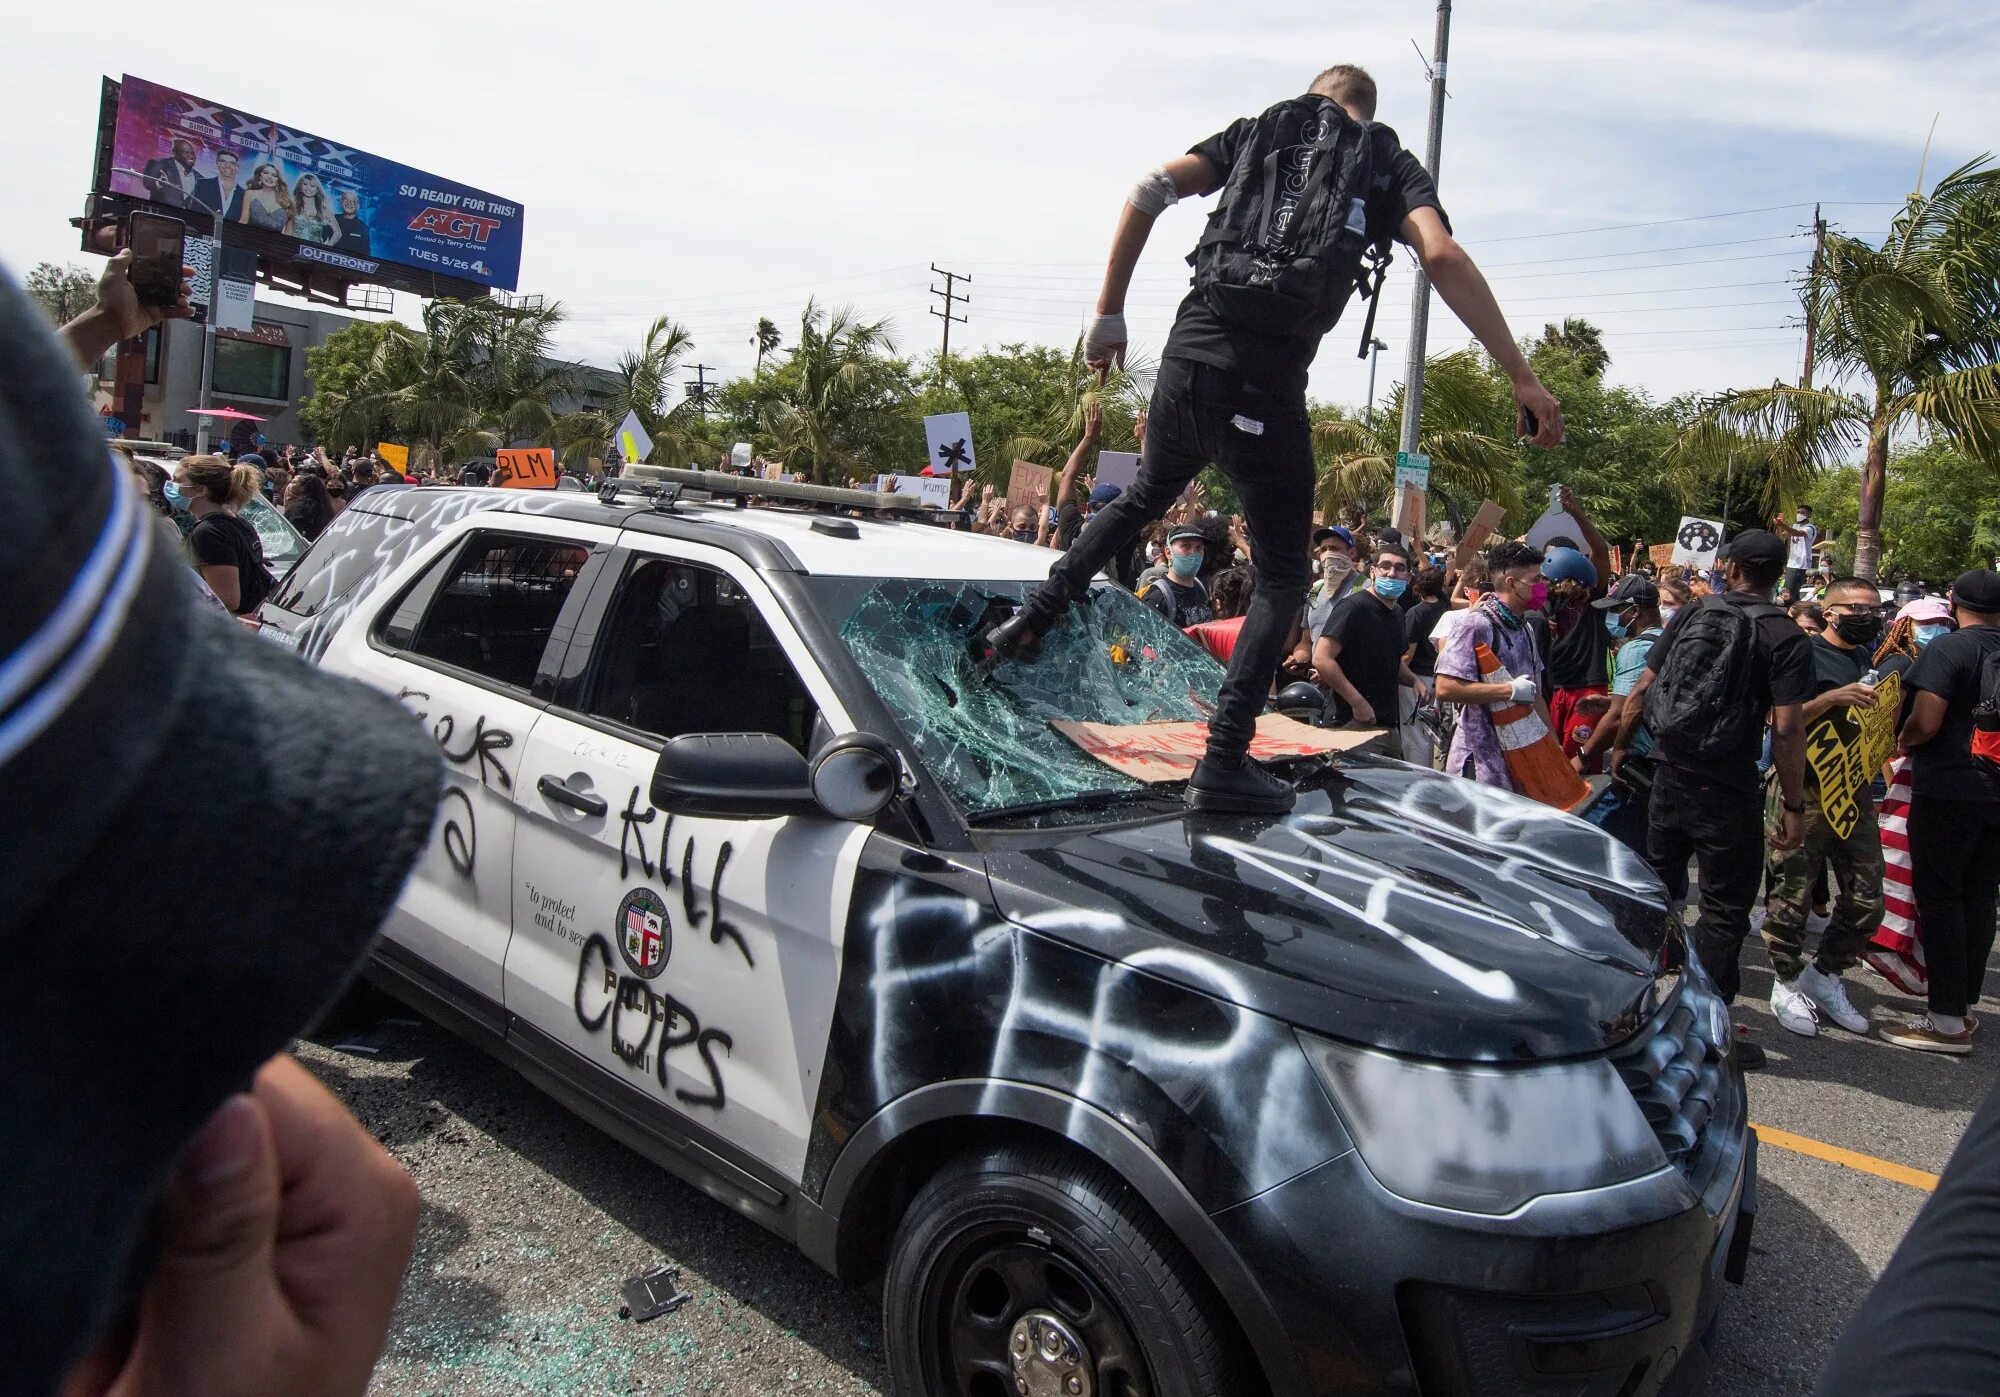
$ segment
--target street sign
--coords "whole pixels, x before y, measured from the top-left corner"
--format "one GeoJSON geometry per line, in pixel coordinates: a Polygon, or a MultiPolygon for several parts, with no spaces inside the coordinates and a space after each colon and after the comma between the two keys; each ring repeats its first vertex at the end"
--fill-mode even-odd
{"type": "Polygon", "coordinates": [[[1428,491],[1432,459],[1425,453],[1399,451],[1396,456],[1394,487],[1399,492],[1407,486],[1422,491],[1428,491]]]}

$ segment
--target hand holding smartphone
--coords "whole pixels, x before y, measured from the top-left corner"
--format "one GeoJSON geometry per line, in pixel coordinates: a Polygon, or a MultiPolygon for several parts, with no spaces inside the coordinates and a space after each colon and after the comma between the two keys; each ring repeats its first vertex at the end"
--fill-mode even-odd
{"type": "Polygon", "coordinates": [[[127,275],[141,306],[158,309],[170,309],[177,305],[181,297],[182,272],[185,256],[186,225],[179,219],[136,210],[129,216],[124,243],[134,254],[127,275]]]}

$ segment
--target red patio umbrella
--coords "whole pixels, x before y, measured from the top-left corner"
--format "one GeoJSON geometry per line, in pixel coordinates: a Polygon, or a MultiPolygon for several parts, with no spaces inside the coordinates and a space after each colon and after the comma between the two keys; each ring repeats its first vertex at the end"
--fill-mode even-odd
{"type": "Polygon", "coordinates": [[[194,408],[186,409],[190,414],[258,422],[268,420],[264,417],[255,415],[235,409],[226,407],[215,409],[206,409],[194,408]]]}

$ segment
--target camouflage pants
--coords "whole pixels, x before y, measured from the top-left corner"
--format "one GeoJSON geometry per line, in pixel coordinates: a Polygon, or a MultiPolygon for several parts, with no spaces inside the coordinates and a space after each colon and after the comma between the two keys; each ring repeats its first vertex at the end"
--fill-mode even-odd
{"type": "MultiPolygon", "coordinates": [[[[1830,866],[1839,884],[1830,920],[1812,962],[1823,972],[1836,975],[1854,965],[1883,917],[1883,859],[1875,806],[1865,787],[1859,797],[1860,812],[1850,836],[1841,840],[1827,824],[1815,791],[1807,791],[1802,844],[1797,850],[1772,854],[1769,865],[1769,903],[1762,934],[1775,971],[1780,979],[1793,980],[1805,967],[1805,929],[1811,903],[1811,890],[1822,868],[1830,866]]],[[[1779,785],[1773,781],[1767,807],[1767,830],[1777,830],[1782,809],[1779,785]]]]}

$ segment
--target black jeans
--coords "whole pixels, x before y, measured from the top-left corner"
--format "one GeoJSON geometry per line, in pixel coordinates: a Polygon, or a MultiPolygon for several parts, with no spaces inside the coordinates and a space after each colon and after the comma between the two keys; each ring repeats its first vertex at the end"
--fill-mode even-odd
{"type": "Polygon", "coordinates": [[[1996,892],[2000,892],[2000,802],[1957,800],[1918,796],[1911,803],[1908,820],[1913,890],[1919,910],[1921,935],[1929,977],[1928,1007],[1945,1016],[1962,1016],[1980,997],[1987,964],[1995,938],[1996,892]]]}
{"type": "Polygon", "coordinates": [[[1684,876],[1688,859],[1693,856],[1698,872],[1699,913],[1692,936],[1695,953],[1726,1001],[1732,1003],[1740,987],[1740,951],[1749,931],[1749,919],[1763,872],[1763,799],[1759,791],[1714,782],[1697,773],[1662,760],[1658,765],[1649,811],[1648,859],[1668,887],[1684,876]]]}
{"type": "Polygon", "coordinates": [[[1144,528],[1162,516],[1204,466],[1212,462],[1226,474],[1242,502],[1255,575],[1253,598],[1230,661],[1210,727],[1209,756],[1242,756],[1267,698],[1292,621],[1305,598],[1315,470],[1304,398],[1268,395],[1209,365],[1169,357],[1161,362],[1149,409],[1144,451],[1135,483],[1095,516],[1022,607],[1037,631],[1048,631],[1089,587],[1092,578],[1144,528]]]}

